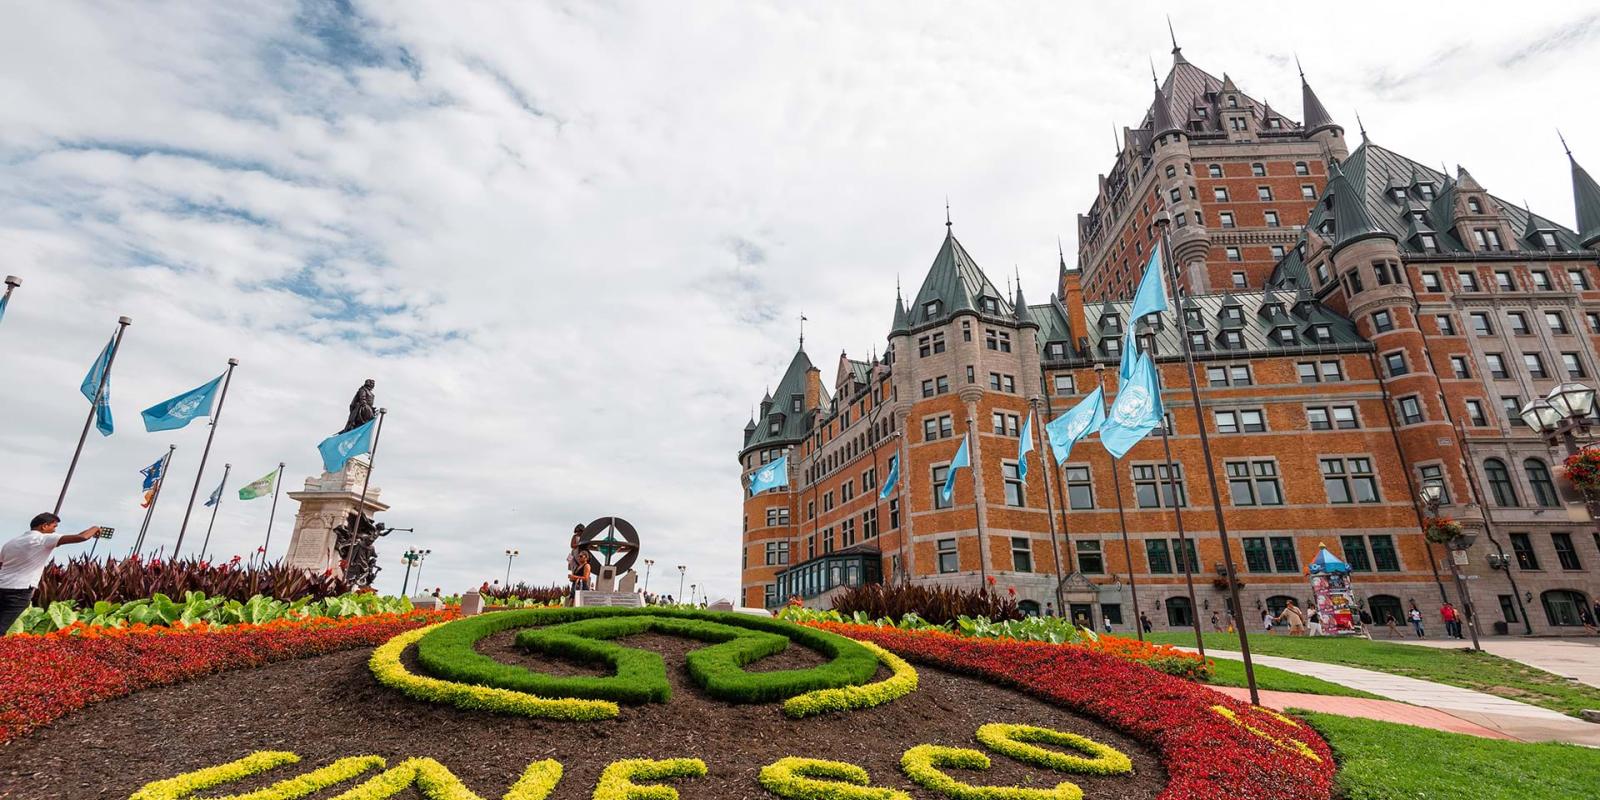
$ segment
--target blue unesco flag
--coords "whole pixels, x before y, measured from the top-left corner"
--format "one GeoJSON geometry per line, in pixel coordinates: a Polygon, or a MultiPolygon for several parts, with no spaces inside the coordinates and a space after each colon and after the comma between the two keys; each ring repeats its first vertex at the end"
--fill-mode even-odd
{"type": "Polygon", "coordinates": [[[204,504],[205,508],[217,505],[220,501],[226,480],[226,473],[223,479],[204,504]]]}
{"type": "Polygon", "coordinates": [[[1105,414],[1102,388],[1098,387],[1072,408],[1046,425],[1045,430],[1058,467],[1067,459],[1073,446],[1084,437],[1101,429],[1106,418],[1105,414]]]}
{"type": "Polygon", "coordinates": [[[1027,454],[1034,449],[1031,430],[1033,415],[1030,411],[1023,424],[1019,440],[1017,460],[1018,464],[1018,479],[1025,484],[1028,469],[1027,454]]]}
{"type": "Polygon", "coordinates": [[[110,378],[108,371],[116,346],[116,339],[114,335],[94,363],[81,384],[80,391],[91,403],[96,404],[95,415],[97,429],[105,436],[110,436],[115,431],[110,404],[110,378]]]}
{"type": "Polygon", "coordinates": [[[1135,336],[1137,322],[1148,314],[1164,311],[1168,308],[1160,259],[1160,248],[1156,247],[1152,251],[1130,309],[1119,367],[1119,379],[1124,382],[1133,377],[1137,359],[1137,346],[1135,336]]]}
{"type": "Polygon", "coordinates": [[[219,375],[216,379],[144,410],[142,415],[146,429],[150,432],[179,429],[184,427],[197,417],[210,416],[212,412],[213,402],[223,377],[219,375]]]}
{"type": "Polygon", "coordinates": [[[787,486],[787,454],[763,466],[752,475],[749,490],[752,496],[769,489],[787,486]]]}
{"type": "Polygon", "coordinates": [[[953,494],[955,477],[959,469],[970,466],[968,450],[968,436],[964,435],[961,445],[948,467],[946,480],[940,490],[941,497],[944,502],[950,502],[953,494]]]}
{"type": "Polygon", "coordinates": [[[1119,458],[1146,436],[1162,421],[1164,414],[1160,396],[1160,385],[1153,363],[1147,354],[1141,354],[1135,367],[1133,378],[1121,386],[1100,431],[1101,443],[1112,456],[1119,458]]]}
{"type": "Polygon", "coordinates": [[[339,472],[348,460],[352,457],[370,452],[376,418],[347,432],[328,437],[319,444],[318,448],[323,460],[326,472],[339,472]]]}
{"type": "Polygon", "coordinates": [[[882,488],[879,495],[879,499],[883,499],[888,498],[890,494],[897,484],[899,476],[899,463],[897,455],[891,455],[889,462],[887,474],[882,488]]]}

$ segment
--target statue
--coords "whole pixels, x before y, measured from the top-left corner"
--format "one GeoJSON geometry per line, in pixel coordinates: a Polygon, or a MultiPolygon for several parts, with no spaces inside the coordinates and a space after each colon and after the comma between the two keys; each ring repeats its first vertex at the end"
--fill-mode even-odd
{"type": "Polygon", "coordinates": [[[373,391],[375,384],[374,379],[367,379],[357,391],[352,400],[349,407],[349,415],[345,426],[339,433],[344,433],[355,429],[371,421],[375,416],[375,399],[373,391]]]}
{"type": "Polygon", "coordinates": [[[335,550],[339,557],[347,580],[355,587],[366,588],[372,585],[381,569],[377,564],[375,544],[377,538],[387,535],[389,531],[383,525],[374,523],[371,517],[351,512],[345,523],[335,528],[335,550]]]}

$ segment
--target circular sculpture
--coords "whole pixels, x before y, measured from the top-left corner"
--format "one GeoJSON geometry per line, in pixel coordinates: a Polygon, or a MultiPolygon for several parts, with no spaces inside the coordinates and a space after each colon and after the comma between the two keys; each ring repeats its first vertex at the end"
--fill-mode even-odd
{"type": "Polygon", "coordinates": [[[591,552],[591,564],[597,566],[613,566],[618,574],[628,571],[638,558],[640,542],[636,529],[626,519],[606,515],[586,525],[579,539],[578,548],[591,552]]]}

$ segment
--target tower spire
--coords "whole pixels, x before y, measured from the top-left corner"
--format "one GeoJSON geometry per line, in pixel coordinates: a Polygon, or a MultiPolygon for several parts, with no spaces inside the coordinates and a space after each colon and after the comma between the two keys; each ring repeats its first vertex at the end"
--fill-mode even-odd
{"type": "Polygon", "coordinates": [[[1150,59],[1150,70],[1153,84],[1158,90],[1160,85],[1152,55],[1150,59]]]}
{"type": "Polygon", "coordinates": [[[945,201],[946,219],[947,234],[951,231],[952,225],[950,213],[950,204],[947,196],[945,201]]]}
{"type": "Polygon", "coordinates": [[[1297,53],[1295,53],[1294,58],[1299,76],[1304,85],[1306,82],[1305,74],[1297,53]]]}
{"type": "Polygon", "coordinates": [[[1556,131],[1565,153],[1570,160],[1574,159],[1572,153],[1562,134],[1558,128],[1556,131]]]}
{"type": "Polygon", "coordinates": [[[1176,40],[1175,34],[1170,14],[1166,14],[1166,20],[1173,48],[1171,52],[1175,55],[1179,53],[1181,49],[1176,40]]]}
{"type": "Polygon", "coordinates": [[[1358,111],[1355,111],[1355,115],[1358,125],[1358,130],[1364,142],[1368,140],[1368,135],[1358,111]]]}
{"type": "Polygon", "coordinates": [[[808,320],[802,311],[799,318],[799,347],[802,351],[804,347],[804,322],[808,320]]]}

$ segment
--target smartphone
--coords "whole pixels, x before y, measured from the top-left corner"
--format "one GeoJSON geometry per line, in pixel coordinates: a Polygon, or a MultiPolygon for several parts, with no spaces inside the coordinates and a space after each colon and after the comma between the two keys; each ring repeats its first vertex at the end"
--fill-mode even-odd
{"type": "Polygon", "coordinates": [[[115,531],[115,528],[108,526],[100,526],[100,529],[95,538],[106,539],[111,539],[115,531]]]}

